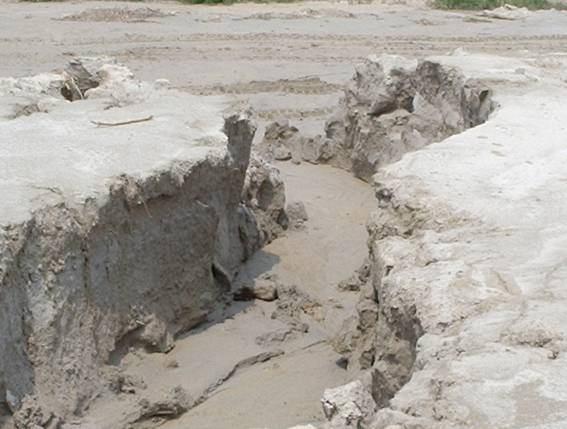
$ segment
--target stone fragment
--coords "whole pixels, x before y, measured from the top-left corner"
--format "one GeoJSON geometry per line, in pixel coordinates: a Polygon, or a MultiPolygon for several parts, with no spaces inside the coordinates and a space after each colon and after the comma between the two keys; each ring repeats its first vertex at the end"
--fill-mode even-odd
{"type": "Polygon", "coordinates": [[[263,246],[269,243],[287,228],[287,218],[285,214],[285,186],[278,169],[256,154],[252,154],[245,178],[242,194],[243,203],[239,208],[240,221],[239,228],[239,233],[246,245],[242,256],[246,259],[263,246]]]}
{"type": "Polygon", "coordinates": [[[277,291],[277,285],[272,282],[267,281],[261,279],[260,281],[256,282],[252,289],[255,297],[258,299],[266,301],[273,301],[278,298],[277,291]]]}
{"type": "Polygon", "coordinates": [[[332,428],[352,428],[357,429],[370,423],[370,419],[374,414],[376,407],[371,395],[364,387],[361,381],[357,380],[348,384],[335,388],[325,390],[321,401],[324,413],[332,428]]]}
{"type": "Polygon", "coordinates": [[[259,154],[269,160],[275,159],[283,161],[292,159],[296,161],[300,159],[301,136],[298,129],[290,124],[287,119],[280,119],[267,126],[264,135],[262,142],[258,145],[257,150],[259,154]]]}
{"type": "Polygon", "coordinates": [[[173,349],[175,345],[173,336],[169,331],[165,322],[154,315],[151,315],[143,327],[140,332],[139,339],[149,351],[156,352],[166,353],[173,349]]]}
{"type": "Polygon", "coordinates": [[[278,297],[278,288],[279,284],[277,277],[268,273],[263,275],[258,278],[253,280],[252,284],[241,286],[233,295],[234,299],[238,301],[246,301],[256,299],[267,301],[275,301],[278,297]]]}
{"type": "Polygon", "coordinates": [[[290,227],[293,228],[299,229],[303,227],[305,223],[309,218],[307,211],[303,202],[299,201],[294,201],[289,203],[286,207],[286,212],[290,227]]]}
{"type": "Polygon", "coordinates": [[[153,402],[145,398],[140,400],[140,416],[137,421],[142,421],[151,419],[155,421],[154,419],[167,420],[177,417],[187,411],[193,406],[194,402],[193,398],[187,393],[185,389],[180,386],[177,386],[172,389],[161,399],[153,402]]]}
{"type": "Polygon", "coordinates": [[[294,335],[294,331],[290,328],[282,328],[277,330],[266,333],[259,336],[255,339],[255,343],[261,346],[270,346],[274,344],[281,343],[285,341],[289,338],[294,335]]]}
{"type": "Polygon", "coordinates": [[[292,155],[290,149],[284,146],[279,146],[275,148],[274,149],[274,159],[278,160],[279,161],[286,161],[292,159],[292,155]]]}

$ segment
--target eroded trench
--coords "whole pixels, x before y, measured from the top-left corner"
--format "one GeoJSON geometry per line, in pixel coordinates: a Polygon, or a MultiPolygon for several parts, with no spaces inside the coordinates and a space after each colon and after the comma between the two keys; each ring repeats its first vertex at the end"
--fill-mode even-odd
{"type": "MultiPolygon", "coordinates": [[[[182,164],[141,180],[124,174],[111,184],[105,204],[86,204],[78,208],[61,203],[37,210],[30,221],[3,227],[0,243],[0,334],[0,399],[5,413],[3,427],[30,428],[183,428],[259,427],[284,428],[305,422],[322,428],[326,417],[330,427],[369,427],[374,409],[384,407],[412,375],[416,344],[423,331],[414,308],[388,306],[381,287],[392,268],[389,261],[381,260],[372,244],[387,236],[411,237],[417,226],[389,189],[375,185],[375,195],[368,184],[379,168],[399,160],[403,155],[485,122],[495,107],[489,88],[454,69],[434,62],[387,58],[367,60],[356,72],[335,112],[319,136],[305,136],[284,120],[268,125],[263,139],[252,147],[255,126],[246,115],[231,115],[225,120],[226,152],[182,164]],[[354,381],[372,395],[362,415],[345,417],[332,393],[324,399],[321,413],[319,399],[324,389],[354,381]],[[371,210],[388,213],[389,224],[383,215],[364,225],[371,210]]],[[[90,89],[100,90],[108,76],[95,79],[91,68],[75,63],[58,91],[68,101],[84,101],[90,89]]],[[[31,108],[14,115],[11,120],[23,120],[45,111],[31,108]]],[[[119,100],[108,109],[121,107],[119,100]]]]}

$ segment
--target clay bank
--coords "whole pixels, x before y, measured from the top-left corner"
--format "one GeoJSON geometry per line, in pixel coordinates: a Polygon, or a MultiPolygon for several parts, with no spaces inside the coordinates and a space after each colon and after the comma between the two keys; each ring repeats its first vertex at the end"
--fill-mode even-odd
{"type": "Polygon", "coordinates": [[[3,199],[0,211],[0,399],[15,416],[16,427],[59,427],[67,416],[80,415],[109,379],[102,367],[135,346],[161,352],[171,349],[174,336],[201,322],[227,291],[238,266],[276,231],[284,209],[271,201],[270,189],[283,190],[280,179],[260,164],[253,170],[262,177],[246,177],[255,127],[243,113],[222,117],[225,106],[221,100],[207,101],[166,89],[167,82],[143,83],[135,80],[127,69],[107,61],[85,59],[76,62],[63,72],[19,79],[0,79],[3,112],[0,118],[0,191],[3,199]],[[263,184],[263,200],[246,203],[263,184]]]}
{"type": "Polygon", "coordinates": [[[565,63],[563,57],[521,60],[469,54],[459,50],[451,56],[432,58],[448,67],[457,66],[465,76],[489,85],[494,91],[495,110],[485,123],[404,156],[397,162],[381,168],[372,178],[378,205],[369,222],[369,256],[367,268],[357,276],[361,291],[357,318],[338,341],[356,381],[323,394],[323,406],[331,427],[396,428],[558,428],[567,425],[566,383],[564,378],[566,322],[564,285],[565,279],[565,192],[566,130],[561,119],[565,113],[565,63]]]}

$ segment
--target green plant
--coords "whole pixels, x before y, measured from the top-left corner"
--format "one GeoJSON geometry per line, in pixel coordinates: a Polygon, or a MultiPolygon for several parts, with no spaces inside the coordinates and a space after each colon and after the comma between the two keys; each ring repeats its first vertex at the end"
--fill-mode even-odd
{"type": "Polygon", "coordinates": [[[177,0],[182,3],[187,4],[229,4],[240,3],[244,2],[249,1],[256,3],[291,3],[299,0],[177,0]]]}
{"type": "Polygon", "coordinates": [[[223,0],[180,0],[181,3],[194,4],[220,4],[227,3],[227,1],[223,0]]]}
{"type": "Polygon", "coordinates": [[[445,9],[477,10],[492,9],[503,6],[507,4],[518,7],[525,7],[532,10],[541,9],[549,9],[556,6],[547,0],[434,0],[434,6],[438,8],[445,9]]]}

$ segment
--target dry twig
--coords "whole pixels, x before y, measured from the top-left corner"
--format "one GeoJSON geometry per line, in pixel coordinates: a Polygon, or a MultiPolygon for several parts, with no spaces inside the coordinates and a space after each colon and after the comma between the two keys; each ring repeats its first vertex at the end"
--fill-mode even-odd
{"type": "Polygon", "coordinates": [[[153,115],[150,115],[150,116],[143,118],[120,122],[112,123],[107,122],[91,121],[94,125],[101,127],[107,127],[120,126],[127,125],[144,122],[149,121],[153,119],[153,115]]]}

